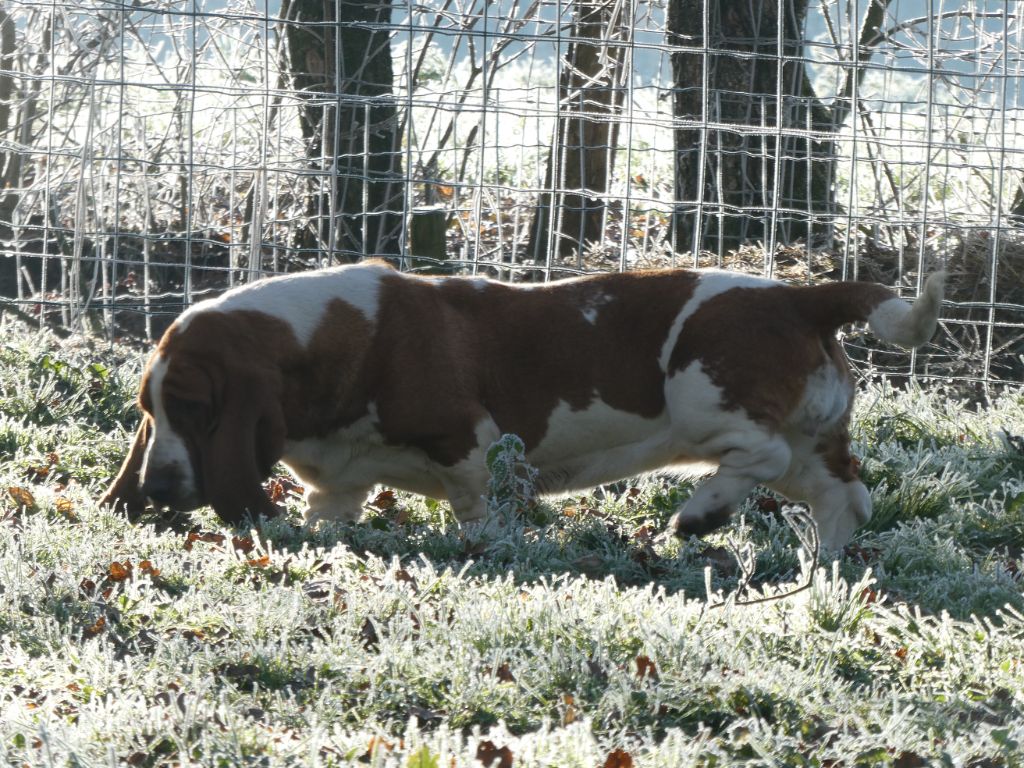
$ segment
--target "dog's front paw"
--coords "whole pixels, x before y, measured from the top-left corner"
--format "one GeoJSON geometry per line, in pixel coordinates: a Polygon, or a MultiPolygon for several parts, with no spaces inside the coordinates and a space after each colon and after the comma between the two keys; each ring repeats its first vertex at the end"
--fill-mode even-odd
{"type": "Polygon", "coordinates": [[[307,509],[304,516],[305,525],[310,528],[315,527],[318,523],[331,521],[348,522],[354,522],[359,520],[363,513],[362,505],[366,498],[366,492],[354,493],[329,493],[319,490],[308,490],[306,495],[307,509]]]}

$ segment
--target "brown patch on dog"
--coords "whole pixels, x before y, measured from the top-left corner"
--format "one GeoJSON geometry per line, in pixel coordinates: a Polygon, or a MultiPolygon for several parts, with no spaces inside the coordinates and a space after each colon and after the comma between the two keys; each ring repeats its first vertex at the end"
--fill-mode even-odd
{"type": "Polygon", "coordinates": [[[833,430],[819,442],[816,451],[821,456],[828,471],[835,477],[845,482],[851,482],[859,478],[859,462],[851,455],[849,427],[853,403],[854,383],[846,354],[839,342],[831,334],[827,340],[826,348],[835,366],[844,376],[844,384],[849,390],[851,394],[849,406],[833,430]]]}
{"type": "Polygon", "coordinates": [[[844,482],[851,482],[859,478],[859,463],[852,454],[850,450],[850,437],[847,424],[848,415],[836,430],[820,441],[816,447],[816,452],[821,456],[825,466],[831,475],[844,482]]]}
{"type": "Polygon", "coordinates": [[[866,322],[874,309],[884,302],[897,297],[890,289],[877,283],[863,282],[834,282],[810,286],[783,286],[790,294],[789,299],[809,324],[830,335],[842,325],[855,322],[866,322]]]}
{"type": "Polygon", "coordinates": [[[396,274],[382,280],[377,338],[367,364],[376,374],[373,389],[383,432],[389,441],[422,448],[432,459],[449,466],[466,457],[476,443],[475,426],[484,417],[492,415],[500,431],[519,434],[529,451],[544,438],[551,414],[561,401],[580,411],[599,399],[610,407],[652,419],[664,411],[664,376],[658,360],[674,318],[693,292],[698,276],[684,271],[655,271],[590,277],[528,288],[472,279],[413,278],[396,274]]]}
{"type": "Polygon", "coordinates": [[[289,331],[289,341],[277,353],[282,379],[281,401],[287,425],[289,440],[300,440],[312,437],[324,437],[339,429],[350,425],[368,413],[370,400],[374,398],[373,387],[374,371],[368,360],[370,351],[375,343],[375,327],[362,312],[340,299],[334,299],[328,303],[320,324],[306,347],[301,347],[289,331]]]}
{"type": "Polygon", "coordinates": [[[807,378],[829,360],[848,377],[848,361],[834,334],[843,324],[864,322],[878,305],[895,297],[889,289],[873,283],[844,282],[809,286],[772,285],[764,287],[738,287],[724,291],[703,303],[685,323],[670,357],[669,373],[681,371],[695,361],[700,361],[703,369],[723,392],[724,408],[745,410],[754,420],[771,428],[778,428],[801,401],[807,378]]]}
{"type": "Polygon", "coordinates": [[[808,376],[826,361],[825,345],[830,339],[808,325],[792,298],[794,289],[787,286],[737,287],[717,295],[702,304],[685,322],[670,357],[669,374],[681,371],[697,360],[713,383],[723,391],[723,407],[731,410],[742,409],[754,420],[772,428],[779,428],[800,402],[808,376]]]}

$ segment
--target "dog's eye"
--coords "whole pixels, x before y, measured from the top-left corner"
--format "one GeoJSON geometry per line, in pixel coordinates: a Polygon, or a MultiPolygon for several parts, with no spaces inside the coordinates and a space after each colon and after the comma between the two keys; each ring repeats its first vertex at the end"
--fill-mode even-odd
{"type": "Polygon", "coordinates": [[[166,408],[171,421],[186,425],[192,430],[201,434],[210,434],[216,429],[216,421],[212,408],[208,403],[169,396],[166,399],[166,408]]]}

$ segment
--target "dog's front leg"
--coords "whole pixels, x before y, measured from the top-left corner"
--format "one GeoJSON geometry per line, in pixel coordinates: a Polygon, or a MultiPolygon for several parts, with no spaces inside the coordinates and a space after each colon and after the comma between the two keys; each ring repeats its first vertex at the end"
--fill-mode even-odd
{"type": "Polygon", "coordinates": [[[482,492],[474,496],[472,491],[459,490],[457,494],[449,498],[454,516],[461,523],[476,522],[486,519],[488,512],[485,498],[482,492]]]}
{"type": "Polygon", "coordinates": [[[363,512],[362,507],[367,498],[370,488],[366,487],[332,488],[311,488],[307,490],[305,497],[307,508],[304,519],[307,526],[312,527],[322,521],[342,521],[353,522],[358,520],[363,512]]]}

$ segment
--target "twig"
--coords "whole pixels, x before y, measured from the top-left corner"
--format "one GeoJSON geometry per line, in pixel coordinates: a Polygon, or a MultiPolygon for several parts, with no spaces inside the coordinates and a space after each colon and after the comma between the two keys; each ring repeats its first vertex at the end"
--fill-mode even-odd
{"type": "MultiPolygon", "coordinates": [[[[788,598],[810,588],[820,560],[820,540],[816,524],[809,511],[801,507],[790,506],[783,508],[783,517],[796,536],[801,546],[810,555],[804,582],[788,591],[773,595],[741,601],[738,596],[744,593],[749,587],[755,573],[755,553],[752,545],[748,543],[741,549],[737,549],[730,542],[729,547],[737,561],[740,573],[736,590],[728,597],[718,602],[706,605],[706,610],[720,608],[730,603],[742,606],[771,602],[788,598]]],[[[706,573],[706,584],[710,595],[710,569],[706,573]]]]}

